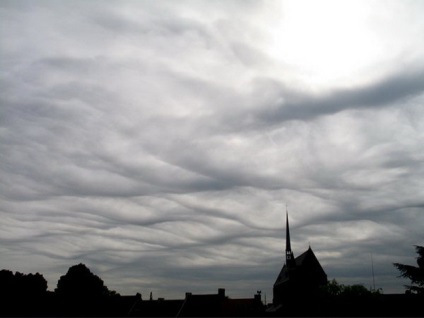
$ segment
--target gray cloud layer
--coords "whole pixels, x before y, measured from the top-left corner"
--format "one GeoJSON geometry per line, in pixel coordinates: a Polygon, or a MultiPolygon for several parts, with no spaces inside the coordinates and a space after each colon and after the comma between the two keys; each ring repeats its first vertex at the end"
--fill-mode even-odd
{"type": "MultiPolygon", "coordinates": [[[[262,288],[271,301],[272,285],[283,263],[285,202],[289,205],[294,253],[298,256],[310,243],[330,277],[345,283],[371,284],[370,252],[374,257],[377,285],[387,292],[400,292],[405,281],[397,278],[392,262],[414,263],[413,244],[422,244],[424,193],[423,61],[416,53],[405,54],[406,47],[420,53],[424,49],[413,35],[424,27],[415,14],[419,2],[406,3],[403,8],[411,18],[396,22],[405,36],[388,43],[402,43],[354,81],[331,82],[324,87],[314,87],[305,75],[301,83],[295,69],[274,58],[267,48],[270,30],[283,16],[275,13],[286,8],[286,2],[272,4],[254,1],[192,2],[105,2],[3,1],[0,5],[0,84],[2,91],[0,98],[0,214],[1,268],[45,274],[51,290],[70,265],[84,261],[112,288],[124,294],[139,293],[182,298],[185,291],[210,292],[225,286],[232,297],[249,296],[262,288]]],[[[372,30],[387,38],[383,24],[372,30]]]]}

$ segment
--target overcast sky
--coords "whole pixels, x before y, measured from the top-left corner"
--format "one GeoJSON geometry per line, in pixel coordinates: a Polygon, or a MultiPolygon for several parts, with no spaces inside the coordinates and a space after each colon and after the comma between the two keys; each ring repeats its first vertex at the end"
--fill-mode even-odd
{"type": "Polygon", "coordinates": [[[229,297],[251,297],[259,289],[272,302],[272,286],[284,262],[285,236],[285,211],[288,204],[293,251],[296,257],[311,246],[329,277],[345,284],[372,286],[372,253],[376,286],[386,293],[403,292],[407,280],[399,279],[393,261],[416,265],[414,245],[424,245],[424,30],[424,1],[83,1],[0,1],[0,269],[44,274],[52,291],[71,265],[83,263],[103,279],[108,287],[122,294],[142,293],[143,297],[183,298],[185,292],[216,293],[219,287],[226,288],[229,297]]]}

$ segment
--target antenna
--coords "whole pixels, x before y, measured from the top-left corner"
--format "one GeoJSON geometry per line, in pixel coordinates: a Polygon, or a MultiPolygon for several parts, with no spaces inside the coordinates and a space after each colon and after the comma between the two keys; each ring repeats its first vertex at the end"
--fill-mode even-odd
{"type": "Polygon", "coordinates": [[[373,257],[372,253],[370,253],[371,255],[371,260],[372,270],[373,286],[373,291],[375,291],[375,281],[374,268],[373,261],[373,257]]]}

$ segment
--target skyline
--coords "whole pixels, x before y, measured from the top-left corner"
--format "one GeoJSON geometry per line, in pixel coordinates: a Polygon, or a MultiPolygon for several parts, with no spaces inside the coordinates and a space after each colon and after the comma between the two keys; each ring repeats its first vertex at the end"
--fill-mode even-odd
{"type": "Polygon", "coordinates": [[[0,1],[0,9],[0,233],[0,268],[24,273],[41,272],[53,291],[60,276],[72,265],[84,263],[112,289],[123,295],[141,293],[145,299],[151,291],[155,297],[182,298],[185,292],[210,293],[224,287],[230,297],[251,297],[258,289],[272,302],[272,286],[284,262],[286,203],[289,211],[292,249],[296,258],[311,246],[330,280],[334,278],[340,283],[373,286],[372,259],[376,286],[386,293],[402,293],[408,281],[400,278],[392,263],[415,264],[414,245],[423,245],[424,205],[424,45],[420,39],[424,33],[424,4],[420,1],[178,1],[71,1],[0,1]]]}

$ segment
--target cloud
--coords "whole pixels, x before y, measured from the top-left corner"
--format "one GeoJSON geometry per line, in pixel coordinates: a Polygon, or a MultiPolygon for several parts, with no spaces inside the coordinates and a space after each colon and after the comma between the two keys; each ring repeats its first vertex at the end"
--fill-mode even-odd
{"type": "MultiPolygon", "coordinates": [[[[398,54],[389,54],[384,64],[370,57],[360,70],[351,69],[356,79],[326,82],[318,86],[295,65],[288,64],[269,49],[279,20],[285,18],[286,3],[244,2],[129,2],[65,2],[1,2],[0,105],[0,214],[1,268],[45,274],[51,290],[70,266],[83,261],[109,286],[123,294],[154,292],[154,296],[180,298],[187,292],[213,292],[223,286],[231,297],[250,297],[260,288],[272,299],[272,285],[283,263],[285,202],[289,208],[294,252],[297,256],[311,244],[329,277],[348,283],[370,284],[369,254],[373,252],[378,284],[387,292],[402,291],[403,280],[397,280],[391,262],[414,262],[413,244],[420,244],[423,202],[423,102],[422,60],[415,55],[400,63],[398,54]]],[[[421,44],[405,39],[400,50],[414,48],[422,51],[421,44]]],[[[392,41],[380,24],[372,30],[392,41]]],[[[418,31],[423,29],[411,13],[411,26],[418,31]]],[[[414,11],[414,3],[402,6],[406,13],[414,11]]]]}
{"type": "Polygon", "coordinates": [[[385,107],[392,107],[394,104],[403,103],[410,99],[422,95],[424,89],[423,72],[419,70],[411,73],[404,71],[394,75],[389,75],[378,81],[355,87],[347,88],[337,88],[332,91],[318,94],[306,91],[298,91],[270,79],[260,81],[263,82],[257,86],[256,92],[267,90],[272,94],[273,103],[268,103],[261,109],[257,109],[255,113],[247,115],[239,114],[235,115],[231,124],[232,127],[247,126],[249,130],[256,127],[254,126],[266,127],[278,125],[285,121],[298,120],[312,120],[318,117],[353,109],[369,109],[385,107]]]}

